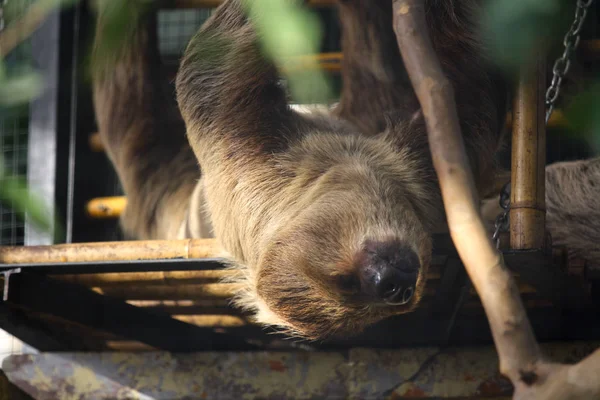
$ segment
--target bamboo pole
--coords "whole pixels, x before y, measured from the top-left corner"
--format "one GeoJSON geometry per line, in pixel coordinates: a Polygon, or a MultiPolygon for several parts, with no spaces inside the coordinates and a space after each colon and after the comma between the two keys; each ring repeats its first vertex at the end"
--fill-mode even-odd
{"type": "Polygon", "coordinates": [[[119,340],[110,340],[105,343],[107,350],[111,351],[128,352],[148,352],[159,351],[159,349],[153,347],[140,342],[133,341],[119,340]]]}
{"type": "Polygon", "coordinates": [[[86,205],[86,211],[89,217],[96,219],[112,219],[119,218],[122,214],[127,204],[127,199],[123,196],[113,196],[109,197],[105,197],[95,198],[89,201],[86,205]]]}
{"type": "Polygon", "coordinates": [[[546,141],[545,112],[544,101],[545,96],[546,72],[545,63],[541,56],[535,69],[520,72],[513,108],[514,112],[512,145],[511,180],[510,238],[511,248],[520,250],[542,248],[545,240],[545,175],[546,141]]]}
{"type": "Polygon", "coordinates": [[[197,299],[191,300],[125,300],[129,304],[137,307],[148,308],[158,308],[166,310],[173,309],[181,310],[176,313],[183,314],[193,315],[194,313],[199,314],[205,313],[205,310],[213,310],[212,313],[217,314],[223,313],[214,310],[225,310],[229,313],[237,313],[237,309],[230,308],[229,299],[197,299]],[[201,312],[197,312],[194,310],[204,310],[201,312]],[[188,311],[181,311],[183,310],[190,310],[188,311]]]}
{"type": "MultiPolygon", "coordinates": [[[[568,120],[562,111],[557,109],[553,113],[550,118],[547,124],[547,127],[552,129],[557,128],[565,128],[569,126],[568,120]]],[[[508,112],[506,118],[506,127],[510,129],[514,128],[513,114],[510,112],[508,112]]]]}
{"type": "Polygon", "coordinates": [[[148,284],[160,284],[173,285],[203,283],[215,283],[224,278],[228,278],[234,276],[235,272],[231,270],[207,270],[205,271],[172,271],[138,272],[103,273],[51,275],[51,277],[68,282],[88,286],[101,286],[106,287],[148,284]]]}
{"type": "Polygon", "coordinates": [[[79,243],[44,246],[12,246],[0,247],[0,264],[25,264],[48,263],[93,262],[182,259],[220,258],[226,255],[215,239],[185,239],[180,240],[127,241],[115,242],[79,243]]]}
{"type": "Polygon", "coordinates": [[[89,135],[88,139],[88,143],[90,148],[93,152],[104,152],[105,150],[104,144],[99,133],[96,132],[89,135]]]}
{"type": "Polygon", "coordinates": [[[241,317],[228,315],[172,315],[172,317],[178,320],[201,327],[206,327],[225,328],[245,326],[249,323],[241,317]]]}
{"type": "Polygon", "coordinates": [[[125,300],[129,304],[138,307],[153,310],[157,310],[172,315],[228,315],[239,316],[243,314],[239,309],[235,308],[230,305],[230,299],[213,299],[177,300],[125,300]]]}

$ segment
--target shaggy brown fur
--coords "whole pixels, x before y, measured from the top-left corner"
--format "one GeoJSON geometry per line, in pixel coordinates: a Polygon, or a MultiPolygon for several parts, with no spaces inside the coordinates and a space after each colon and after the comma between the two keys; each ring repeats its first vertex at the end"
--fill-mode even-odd
{"type": "MultiPolygon", "coordinates": [[[[340,1],[343,39],[345,85],[337,116],[301,115],[289,109],[275,66],[261,55],[252,22],[245,17],[239,0],[226,0],[189,43],[177,77],[177,99],[187,127],[189,141],[201,165],[207,206],[217,236],[243,274],[245,286],[236,303],[252,311],[260,322],[281,327],[292,334],[313,339],[355,333],[368,324],[390,315],[413,310],[421,297],[431,253],[431,231],[444,221],[440,196],[430,159],[425,129],[417,101],[402,66],[391,25],[391,1],[347,0],[340,1]],[[385,258],[401,258],[415,252],[419,266],[415,295],[408,304],[392,306],[378,303],[365,293],[361,272],[385,258]]],[[[467,148],[478,179],[489,176],[504,113],[503,96],[497,92],[476,39],[473,16],[479,3],[474,0],[426,0],[431,35],[443,66],[454,87],[467,148]]]]}
{"type": "MultiPolygon", "coordinates": [[[[281,327],[289,333],[313,339],[356,333],[368,324],[391,315],[413,310],[421,297],[431,254],[431,232],[444,224],[443,209],[428,150],[426,132],[417,101],[402,64],[391,25],[391,0],[341,0],[345,85],[339,107],[333,115],[314,113],[302,116],[289,108],[274,65],[262,57],[251,21],[246,20],[238,0],[226,0],[190,42],[177,77],[177,98],[186,124],[190,148],[184,136],[185,129],[162,75],[156,45],[156,16],[131,9],[133,2],[123,3],[121,12],[131,12],[131,30],[119,51],[110,55],[101,52],[106,38],[104,12],[99,15],[94,54],[94,97],[100,133],[130,201],[122,222],[125,231],[138,238],[159,239],[212,236],[212,227],[239,272],[245,289],[238,294],[236,303],[254,313],[258,322],[281,327]],[[416,268],[416,293],[408,304],[392,305],[376,300],[366,288],[365,276],[381,263],[410,264],[416,268]],[[211,220],[203,216],[205,207],[211,220]]],[[[467,147],[478,178],[486,178],[504,117],[503,93],[496,90],[481,54],[472,18],[477,6],[476,0],[426,0],[432,37],[446,71],[454,86],[467,147]]]]}

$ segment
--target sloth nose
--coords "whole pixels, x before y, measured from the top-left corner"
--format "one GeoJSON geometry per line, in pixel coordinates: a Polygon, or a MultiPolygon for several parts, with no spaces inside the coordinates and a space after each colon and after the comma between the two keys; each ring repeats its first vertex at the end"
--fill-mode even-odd
{"type": "Polygon", "coordinates": [[[403,304],[408,302],[413,296],[417,279],[417,272],[406,272],[398,268],[391,265],[382,266],[379,272],[374,274],[373,282],[377,296],[382,300],[390,304],[403,304]]]}
{"type": "Polygon", "coordinates": [[[414,295],[420,264],[417,254],[411,249],[395,241],[393,242],[369,242],[365,247],[366,256],[360,268],[361,288],[365,293],[391,305],[399,305],[408,303],[414,295]]]}

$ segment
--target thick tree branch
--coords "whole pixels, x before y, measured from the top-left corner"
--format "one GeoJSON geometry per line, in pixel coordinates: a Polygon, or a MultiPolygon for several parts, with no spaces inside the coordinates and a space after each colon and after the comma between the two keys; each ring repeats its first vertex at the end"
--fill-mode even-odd
{"type": "Polygon", "coordinates": [[[545,363],[534,335],[512,275],[505,266],[502,256],[495,248],[487,234],[479,209],[478,198],[460,130],[452,86],[444,74],[430,40],[426,23],[423,0],[394,0],[393,5],[395,30],[401,54],[424,113],[434,166],[439,180],[452,239],[486,311],[500,360],[500,369],[515,385],[515,398],[550,399],[582,399],[592,395],[600,396],[600,350],[576,366],[565,366],[545,363]],[[592,365],[585,371],[582,365],[592,365]]]}

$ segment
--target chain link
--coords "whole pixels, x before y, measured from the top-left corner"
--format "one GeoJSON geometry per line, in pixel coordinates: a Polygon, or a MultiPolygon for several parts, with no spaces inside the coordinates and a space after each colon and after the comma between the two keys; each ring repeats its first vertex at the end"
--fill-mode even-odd
{"type": "Polygon", "coordinates": [[[589,9],[594,0],[577,0],[577,3],[574,20],[563,41],[564,50],[561,56],[556,60],[552,70],[553,76],[551,83],[546,93],[546,99],[545,103],[547,108],[546,113],[546,123],[548,122],[553,111],[557,100],[560,94],[560,90],[563,79],[568,74],[571,64],[571,59],[574,52],[577,48],[580,42],[580,34],[589,9]]]}
{"type": "Polygon", "coordinates": [[[496,245],[496,248],[499,249],[500,245],[500,233],[508,230],[509,226],[510,197],[510,182],[507,182],[503,187],[500,194],[499,205],[503,210],[497,217],[495,221],[495,229],[492,238],[496,245]]]}

